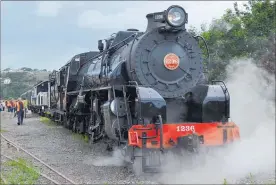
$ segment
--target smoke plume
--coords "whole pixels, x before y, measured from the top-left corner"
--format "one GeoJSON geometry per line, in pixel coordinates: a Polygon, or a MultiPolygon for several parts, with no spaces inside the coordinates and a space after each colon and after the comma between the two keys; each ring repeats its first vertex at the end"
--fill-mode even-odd
{"type": "Polygon", "coordinates": [[[110,156],[103,156],[99,158],[98,158],[94,161],[91,163],[95,166],[123,166],[124,164],[124,158],[122,154],[122,151],[118,149],[115,149],[112,153],[112,155],[110,156]]]}
{"type": "MultiPolygon", "coordinates": [[[[258,68],[249,58],[244,60],[232,61],[227,67],[227,75],[226,84],[230,93],[231,119],[240,127],[241,141],[225,149],[216,151],[213,155],[204,156],[206,161],[202,166],[194,169],[182,169],[175,173],[166,173],[153,177],[161,183],[178,184],[189,184],[193,183],[204,184],[212,183],[217,184],[223,184],[225,178],[228,183],[236,183],[250,174],[258,176],[259,173],[271,173],[275,174],[275,77],[270,75],[260,68],[258,68]]],[[[175,168],[176,159],[172,158],[170,162],[169,170],[175,168]]]]}

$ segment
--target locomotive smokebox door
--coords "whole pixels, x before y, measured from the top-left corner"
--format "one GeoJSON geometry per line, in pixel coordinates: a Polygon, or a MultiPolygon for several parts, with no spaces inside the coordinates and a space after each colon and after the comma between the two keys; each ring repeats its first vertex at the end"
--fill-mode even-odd
{"type": "Polygon", "coordinates": [[[203,69],[203,64],[202,53],[195,38],[183,28],[175,32],[172,31],[160,32],[160,28],[164,27],[164,23],[157,23],[153,21],[155,14],[147,14],[148,22],[148,28],[146,32],[134,42],[131,54],[131,59],[127,64],[129,69],[128,72],[129,76],[140,84],[153,87],[161,95],[165,98],[173,98],[183,96],[194,86],[197,84],[202,77],[203,69]]]}

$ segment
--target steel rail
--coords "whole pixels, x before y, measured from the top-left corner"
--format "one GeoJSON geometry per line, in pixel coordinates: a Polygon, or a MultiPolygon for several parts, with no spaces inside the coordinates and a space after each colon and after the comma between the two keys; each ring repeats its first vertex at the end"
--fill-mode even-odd
{"type": "Polygon", "coordinates": [[[1,137],[5,139],[8,143],[12,145],[16,148],[23,151],[27,154],[29,155],[38,161],[42,164],[44,165],[59,175],[71,183],[75,185],[77,185],[77,183],[76,183],[65,176],[50,166],[44,162],[40,159],[35,156],[26,150],[19,146],[18,146],[14,143],[1,134],[1,137]]]}

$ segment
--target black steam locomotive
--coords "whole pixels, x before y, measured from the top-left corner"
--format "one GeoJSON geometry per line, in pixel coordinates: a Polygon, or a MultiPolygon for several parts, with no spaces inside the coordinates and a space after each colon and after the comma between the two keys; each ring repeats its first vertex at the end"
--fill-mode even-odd
{"type": "Polygon", "coordinates": [[[149,154],[155,151],[162,151],[155,154],[156,156],[165,151],[184,150],[193,152],[201,146],[217,146],[224,145],[239,139],[239,128],[233,123],[228,121],[230,115],[229,111],[230,105],[230,96],[224,83],[208,85],[204,70],[203,55],[198,43],[200,36],[194,37],[186,30],[185,26],[188,21],[188,15],[181,6],[171,6],[165,11],[147,14],[148,24],[145,33],[135,29],[129,29],[125,31],[120,31],[103,41],[98,41],[98,51],[87,52],[76,55],[61,68],[50,75],[49,82],[49,95],[50,101],[49,110],[51,117],[73,131],[88,135],[91,142],[95,142],[107,137],[110,141],[109,147],[118,146],[124,149],[126,158],[133,162],[142,159],[141,165],[144,172],[154,169],[149,163],[149,154]]]}

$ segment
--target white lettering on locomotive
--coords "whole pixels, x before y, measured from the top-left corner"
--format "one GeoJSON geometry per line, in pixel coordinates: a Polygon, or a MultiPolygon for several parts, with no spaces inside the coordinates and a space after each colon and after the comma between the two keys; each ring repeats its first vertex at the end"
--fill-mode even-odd
{"type": "Polygon", "coordinates": [[[193,126],[178,126],[176,127],[177,129],[176,128],[177,132],[184,132],[191,131],[195,132],[195,127],[193,126]]]}

